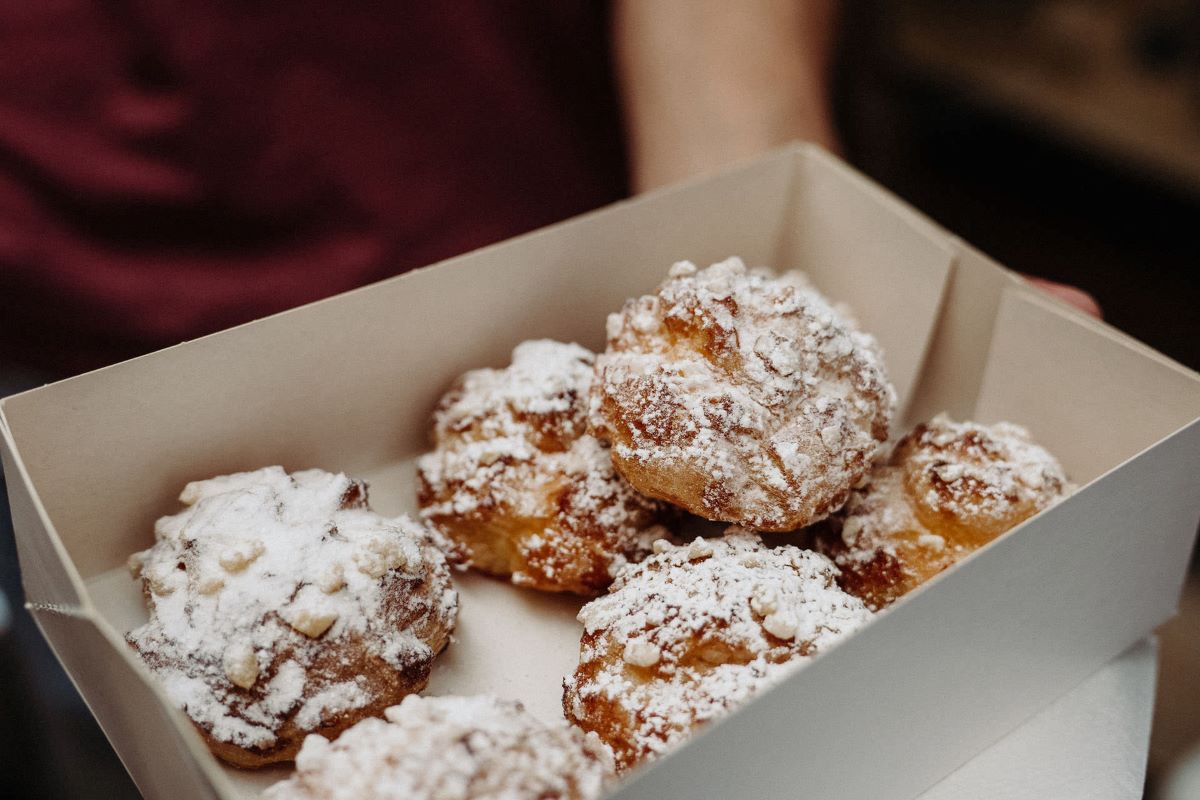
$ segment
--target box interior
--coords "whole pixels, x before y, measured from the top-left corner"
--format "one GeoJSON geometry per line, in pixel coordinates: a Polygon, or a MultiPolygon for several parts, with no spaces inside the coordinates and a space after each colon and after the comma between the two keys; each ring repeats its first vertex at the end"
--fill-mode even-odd
{"type": "MultiPolygon", "coordinates": [[[[657,285],[672,262],[686,258],[703,265],[737,254],[751,264],[804,269],[829,296],[849,304],[864,328],[881,340],[901,403],[899,433],[936,410],[1024,424],[1058,456],[1079,484],[1097,479],[1200,416],[1200,384],[1193,375],[1129,340],[1035,295],[1026,286],[824,154],[796,147],[715,178],[660,192],[358,291],[13,398],[0,407],[27,476],[68,558],[61,575],[39,578],[30,596],[68,604],[79,590],[85,617],[94,609],[116,673],[146,677],[120,637],[146,618],[139,591],[122,567],[129,554],[151,545],[153,519],[177,510],[176,495],[187,481],[271,464],[339,470],[370,480],[373,506],[387,515],[413,510],[412,459],[426,448],[429,413],[441,393],[464,369],[507,364],[510,349],[525,338],[556,338],[602,348],[605,314],[657,285]]],[[[430,693],[490,691],[520,699],[542,717],[559,717],[560,679],[573,669],[579,634],[577,600],[531,593],[485,577],[458,576],[464,606],[456,641],[437,662],[430,693]]],[[[844,689],[850,680],[881,681],[875,652],[912,636],[899,620],[944,611],[953,589],[972,579],[987,588],[988,559],[999,563],[1065,512],[1087,515],[1082,494],[1013,531],[905,601],[786,684],[818,721],[857,714],[844,689]]],[[[897,796],[918,791],[1004,731],[984,722],[947,753],[917,753],[897,796]]],[[[679,758],[694,768],[715,750],[687,747],[623,788],[620,797],[666,796],[665,770],[679,758]]],[[[224,796],[251,796],[287,770],[219,772],[204,766],[224,796]]],[[[108,731],[136,776],[141,760],[134,733],[108,731]]],[[[1082,677],[1082,656],[1063,660],[1053,698],[1082,677]]],[[[704,735],[730,745],[746,713],[704,735]]],[[[757,725],[779,724],[781,734],[805,723],[794,718],[762,723],[771,704],[755,703],[757,725]]],[[[977,603],[966,600],[960,641],[970,641],[977,603]]],[[[907,740],[902,713],[880,733],[907,740]]],[[[1005,731],[1037,707],[1015,704],[1005,731]]],[[[959,664],[989,674],[984,652],[959,664]]],[[[1145,632],[1162,618],[1161,602],[1146,611],[1145,632]]],[[[972,702],[965,694],[947,705],[960,715],[972,702]]],[[[1032,642],[1024,657],[1044,655],[1032,642]]],[[[863,698],[884,708],[875,692],[863,698]]],[[[181,714],[167,716],[186,730],[181,714]]],[[[76,676],[87,694],[88,676],[76,676]]]]}

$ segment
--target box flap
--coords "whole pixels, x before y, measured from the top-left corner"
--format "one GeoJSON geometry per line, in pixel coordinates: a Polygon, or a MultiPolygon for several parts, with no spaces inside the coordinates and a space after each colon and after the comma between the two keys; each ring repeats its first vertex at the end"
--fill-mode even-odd
{"type": "Polygon", "coordinates": [[[898,393],[901,417],[911,398],[942,307],[955,256],[951,238],[919,215],[899,206],[895,198],[851,171],[848,167],[817,148],[806,148],[798,152],[795,185],[774,263],[779,268],[800,268],[809,274],[816,286],[833,299],[847,303],[865,330],[877,337],[884,349],[889,375],[898,393]]]}
{"type": "Polygon", "coordinates": [[[75,609],[82,606],[84,593],[80,579],[57,535],[48,521],[28,475],[22,466],[5,417],[5,400],[0,400],[0,462],[3,466],[26,603],[75,609]]]}
{"type": "Polygon", "coordinates": [[[215,766],[199,736],[181,726],[182,714],[164,705],[161,694],[135,674],[136,669],[123,642],[115,642],[90,618],[34,609],[35,620],[71,675],[87,675],[84,699],[123,762],[137,769],[129,769],[143,795],[158,798],[191,797],[189,798],[219,798],[226,778],[215,766]]]}
{"type": "Polygon", "coordinates": [[[1200,416],[1200,377],[1102,324],[1082,317],[1025,285],[1005,289],[995,323],[990,350],[974,415],[980,422],[1017,421],[1031,430],[1034,438],[1058,456],[1074,482],[1086,483],[1200,416]]]}
{"type": "Polygon", "coordinates": [[[1022,283],[1019,278],[963,242],[956,240],[956,264],[935,333],[907,418],[908,428],[943,411],[958,419],[970,418],[975,409],[995,319],[1004,289],[1022,283]]]}

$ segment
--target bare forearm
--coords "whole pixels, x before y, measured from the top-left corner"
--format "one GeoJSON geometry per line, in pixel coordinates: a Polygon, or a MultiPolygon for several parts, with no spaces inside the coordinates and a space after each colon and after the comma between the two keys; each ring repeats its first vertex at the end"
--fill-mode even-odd
{"type": "Polygon", "coordinates": [[[627,123],[633,186],[639,191],[718,168],[792,139],[807,139],[832,147],[836,145],[829,113],[827,71],[836,8],[835,0],[617,0],[614,22],[614,48],[627,123]]]}

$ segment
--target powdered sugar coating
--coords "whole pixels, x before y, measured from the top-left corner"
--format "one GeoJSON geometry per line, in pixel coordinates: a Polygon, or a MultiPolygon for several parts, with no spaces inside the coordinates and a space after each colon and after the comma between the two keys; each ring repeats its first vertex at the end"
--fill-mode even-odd
{"type": "Polygon", "coordinates": [[[853,491],[845,508],[816,530],[815,545],[840,565],[843,585],[875,609],[881,608],[1017,524],[1070,493],[1071,487],[1057,459],[1033,441],[1026,429],[1004,421],[991,425],[953,421],[943,414],[918,427],[898,443],[888,463],[876,466],[864,484],[853,491]]]}
{"type": "Polygon", "coordinates": [[[528,713],[520,704],[487,696],[422,698],[414,695],[386,711],[387,722],[372,718],[359,723],[331,743],[321,736],[309,736],[296,760],[297,773],[265,791],[264,800],[544,800],[589,800],[600,797],[613,772],[611,753],[592,735],[585,735],[562,722],[547,726],[528,713]]]}
{"type": "Polygon", "coordinates": [[[667,515],[664,506],[637,493],[615,471],[608,448],[586,433],[586,401],[593,377],[594,355],[580,346],[539,339],[522,343],[513,352],[512,365],[504,369],[481,369],[467,372],[439,404],[434,416],[435,450],[418,459],[419,499],[422,514],[463,547],[472,565],[489,572],[511,576],[514,583],[539,589],[593,595],[604,589],[620,566],[646,556],[653,541],[666,533],[657,524],[667,515]]]}
{"type": "Polygon", "coordinates": [[[607,595],[589,603],[578,614],[584,628],[578,670],[564,682],[564,713],[583,729],[597,732],[613,749],[619,768],[628,769],[646,757],[657,757],[688,736],[695,727],[724,715],[813,655],[827,649],[871,618],[861,601],[844,593],[836,584],[836,568],[822,555],[789,546],[769,548],[755,535],[733,527],[721,539],[699,539],[681,547],[662,542],[653,557],[622,572],[607,595]]]}
{"type": "Polygon", "coordinates": [[[334,733],[365,715],[375,713],[425,684],[434,655],[444,647],[457,616],[458,598],[433,531],[405,517],[389,520],[368,509],[366,485],[343,476],[312,469],[288,475],[280,466],[190,483],[180,496],[187,509],[156,521],[156,545],[131,557],[131,566],[142,581],[151,619],[126,637],[158,678],[171,701],[187,713],[221,756],[247,767],[292,758],[306,732],[321,730],[334,733]]]}
{"type": "Polygon", "coordinates": [[[701,270],[689,262],[676,263],[656,293],[628,301],[621,312],[608,317],[608,350],[598,358],[589,421],[595,436],[612,443],[616,468],[641,492],[670,501],[704,517],[738,523],[759,530],[788,531],[819,520],[844,503],[849,489],[865,474],[879,446],[886,440],[894,398],[877,343],[794,271],[777,277],[766,269],[748,270],[740,259],[732,258],[701,270]]]}

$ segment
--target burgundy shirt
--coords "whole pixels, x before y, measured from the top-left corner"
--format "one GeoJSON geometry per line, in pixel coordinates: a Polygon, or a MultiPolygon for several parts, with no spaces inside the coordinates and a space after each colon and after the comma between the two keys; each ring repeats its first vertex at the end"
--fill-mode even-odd
{"type": "Polygon", "coordinates": [[[94,367],[320,298],[528,230],[619,198],[627,192],[620,125],[610,67],[605,7],[585,0],[456,0],[452,3],[303,0],[0,0],[0,360],[64,372],[94,367]]]}

